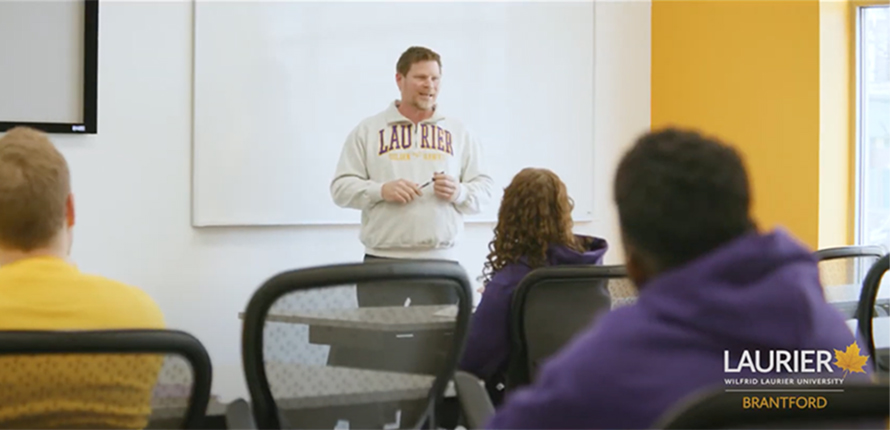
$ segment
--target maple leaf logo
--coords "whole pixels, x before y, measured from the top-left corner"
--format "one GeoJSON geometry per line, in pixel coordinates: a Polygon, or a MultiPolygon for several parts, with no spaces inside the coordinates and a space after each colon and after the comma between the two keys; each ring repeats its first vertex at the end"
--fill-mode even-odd
{"type": "Polygon", "coordinates": [[[869,356],[860,356],[860,349],[856,341],[848,346],[844,352],[834,349],[836,361],[832,364],[845,371],[843,376],[846,377],[849,372],[864,373],[863,367],[867,362],[869,356]]]}

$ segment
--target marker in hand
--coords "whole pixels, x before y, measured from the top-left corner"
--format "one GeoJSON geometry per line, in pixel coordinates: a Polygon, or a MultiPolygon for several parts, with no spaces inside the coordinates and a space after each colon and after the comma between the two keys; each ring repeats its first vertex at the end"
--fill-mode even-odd
{"type": "MultiPolygon", "coordinates": [[[[422,189],[428,186],[434,182],[436,180],[433,178],[420,186],[419,188],[422,189]]],[[[444,171],[440,172],[435,172],[444,174],[444,171]]]]}

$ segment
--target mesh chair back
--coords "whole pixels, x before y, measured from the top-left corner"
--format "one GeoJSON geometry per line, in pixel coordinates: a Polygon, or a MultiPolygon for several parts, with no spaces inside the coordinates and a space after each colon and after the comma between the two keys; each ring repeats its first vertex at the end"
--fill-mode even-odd
{"type": "Polygon", "coordinates": [[[568,343],[577,334],[586,328],[597,318],[614,307],[625,306],[633,302],[636,296],[635,289],[626,277],[626,271],[623,265],[579,266],[558,266],[539,268],[528,274],[517,287],[511,306],[511,350],[506,385],[508,391],[531,382],[543,362],[568,343]]]}
{"type": "Polygon", "coordinates": [[[827,302],[834,304],[848,319],[854,319],[862,284],[869,269],[884,253],[883,248],[876,246],[846,246],[817,250],[814,255],[818,261],[819,274],[827,302]]]}
{"type": "Polygon", "coordinates": [[[14,331],[0,332],[0,428],[201,428],[208,404],[212,372],[209,356],[199,341],[187,333],[169,330],[115,330],[111,331],[14,331]]]}
{"type": "Polygon", "coordinates": [[[465,341],[471,306],[470,284],[464,270],[455,263],[439,261],[387,261],[316,267],[282,273],[267,281],[253,296],[244,315],[243,356],[257,427],[264,428],[415,428],[425,424],[435,425],[434,406],[445,394],[465,341]],[[384,305],[380,303],[360,308],[355,285],[360,283],[364,294],[372,295],[377,287],[386,295],[393,282],[404,288],[416,290],[418,297],[441,297],[442,303],[384,305]]]}

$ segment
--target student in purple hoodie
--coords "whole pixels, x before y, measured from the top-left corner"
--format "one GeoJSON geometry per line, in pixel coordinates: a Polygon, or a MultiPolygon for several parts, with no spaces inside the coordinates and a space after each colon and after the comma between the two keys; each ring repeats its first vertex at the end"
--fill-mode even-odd
{"type": "MultiPolygon", "coordinates": [[[[643,135],[621,161],[613,184],[629,275],[641,292],[636,304],[611,311],[546,363],[532,385],[511,394],[489,423],[488,428],[518,429],[522,428],[547,429],[649,428],[679,401],[701,389],[724,387],[725,380],[739,375],[725,372],[724,353],[732,355],[734,369],[743,350],[844,350],[856,340],[838,311],[825,302],[816,263],[810,252],[784,231],[759,232],[750,216],[749,182],[743,162],[735,150],[713,139],[688,131],[668,129],[643,135]]],[[[832,376],[842,378],[845,372],[836,370],[832,376]]]]}
{"type": "Polygon", "coordinates": [[[601,264],[608,245],[604,239],[574,234],[571,215],[573,204],[564,184],[556,174],[547,169],[527,168],[519,172],[505,190],[499,210],[498,220],[483,273],[484,289],[481,300],[472,318],[465,352],[459,364],[460,369],[474,374],[484,381],[496,403],[500,393],[495,387],[503,381],[510,350],[509,322],[510,304],[514,290],[524,276],[534,269],[545,266],[575,264],[601,264]]]}

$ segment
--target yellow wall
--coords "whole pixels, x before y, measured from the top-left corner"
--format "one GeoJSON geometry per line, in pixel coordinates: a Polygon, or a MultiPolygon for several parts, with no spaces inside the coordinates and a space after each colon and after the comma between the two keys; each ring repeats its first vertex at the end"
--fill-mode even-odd
{"type": "Polygon", "coordinates": [[[745,155],[753,186],[755,216],[764,229],[782,225],[811,247],[819,246],[820,182],[820,5],[818,1],[680,1],[654,0],[652,6],[652,127],[671,125],[691,126],[718,135],[736,145],[745,155]]]}

